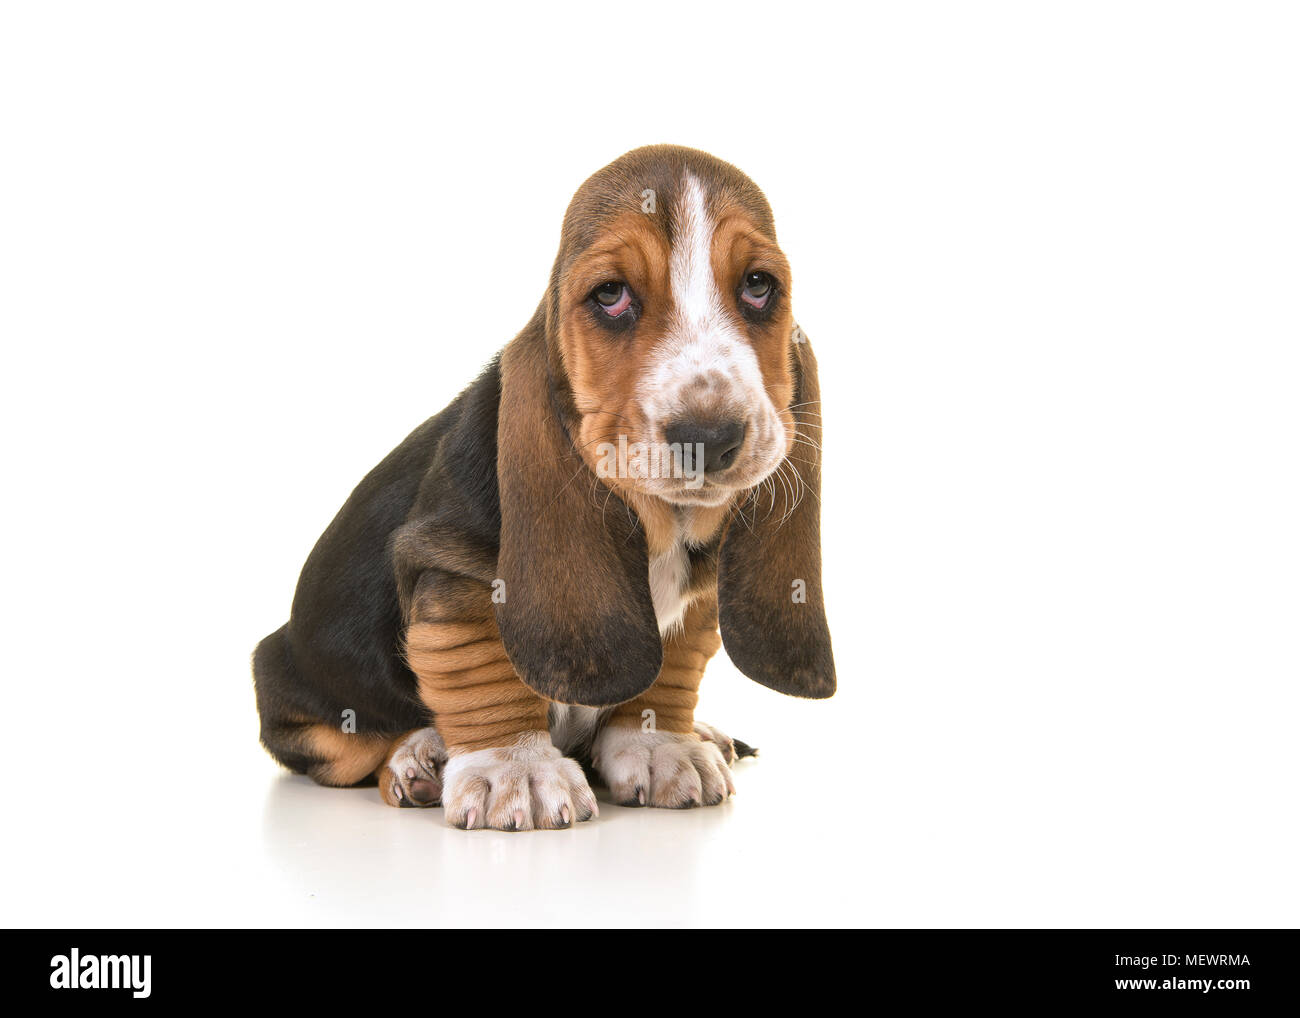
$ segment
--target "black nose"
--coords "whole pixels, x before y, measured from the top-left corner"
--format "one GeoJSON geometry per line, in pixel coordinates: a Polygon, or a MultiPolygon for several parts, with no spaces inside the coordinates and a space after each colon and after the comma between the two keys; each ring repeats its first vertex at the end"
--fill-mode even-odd
{"type": "Polygon", "coordinates": [[[668,443],[682,447],[685,463],[691,464],[695,470],[699,470],[701,462],[697,457],[698,447],[703,446],[702,466],[705,472],[714,472],[728,469],[735,461],[745,437],[745,424],[740,421],[706,421],[687,419],[675,423],[665,428],[665,437],[668,443]],[[688,446],[691,452],[685,451],[688,446]]]}

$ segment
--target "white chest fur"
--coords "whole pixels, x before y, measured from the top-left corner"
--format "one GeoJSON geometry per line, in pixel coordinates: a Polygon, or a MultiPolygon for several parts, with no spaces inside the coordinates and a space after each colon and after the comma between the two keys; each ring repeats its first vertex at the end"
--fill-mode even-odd
{"type": "Polygon", "coordinates": [[[680,624],[688,604],[687,591],[690,574],[690,563],[684,535],[679,534],[672,546],[666,551],[651,558],[649,565],[649,585],[660,634],[665,634],[680,624]]]}

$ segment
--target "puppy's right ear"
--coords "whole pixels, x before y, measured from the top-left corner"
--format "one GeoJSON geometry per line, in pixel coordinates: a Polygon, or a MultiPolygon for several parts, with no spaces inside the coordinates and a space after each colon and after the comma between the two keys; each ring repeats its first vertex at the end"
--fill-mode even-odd
{"type": "Polygon", "coordinates": [[[614,705],[636,697],[654,682],[662,664],[662,648],[648,583],[648,549],[639,519],[622,505],[606,507],[607,493],[573,446],[553,398],[543,329],[533,325],[507,346],[502,355],[497,464],[501,514],[498,578],[504,581],[503,600],[495,605],[498,629],[512,665],[527,686],[550,700],[592,706],[614,705]]]}

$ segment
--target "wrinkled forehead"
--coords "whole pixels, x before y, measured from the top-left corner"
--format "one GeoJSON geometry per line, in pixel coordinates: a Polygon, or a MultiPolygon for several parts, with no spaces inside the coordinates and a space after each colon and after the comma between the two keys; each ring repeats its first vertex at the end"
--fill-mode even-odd
{"type": "Polygon", "coordinates": [[[589,178],[576,193],[566,212],[557,267],[562,274],[580,258],[634,239],[665,252],[698,240],[703,229],[711,233],[728,224],[761,245],[776,248],[775,228],[770,208],[761,191],[738,169],[702,153],[676,151],[671,155],[642,155],[639,150],[624,157],[589,178]]]}

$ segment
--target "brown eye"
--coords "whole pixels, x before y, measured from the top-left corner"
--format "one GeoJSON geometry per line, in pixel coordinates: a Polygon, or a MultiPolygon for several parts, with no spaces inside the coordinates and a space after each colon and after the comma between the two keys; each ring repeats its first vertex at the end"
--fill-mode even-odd
{"type": "Polygon", "coordinates": [[[632,306],[631,294],[626,284],[616,281],[610,281],[601,284],[592,291],[591,297],[610,317],[619,317],[632,306]]]}
{"type": "Polygon", "coordinates": [[[774,282],[771,276],[764,272],[749,272],[744,278],[741,295],[744,301],[755,308],[761,308],[765,306],[773,288],[774,282]]]}
{"type": "Polygon", "coordinates": [[[593,294],[596,301],[605,307],[613,307],[619,302],[625,286],[618,282],[606,282],[597,287],[593,294]]]}

